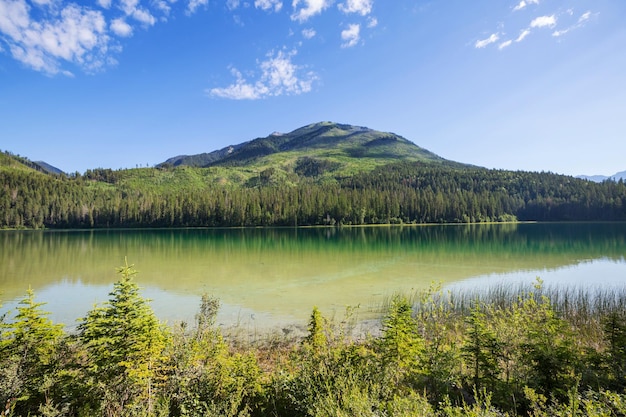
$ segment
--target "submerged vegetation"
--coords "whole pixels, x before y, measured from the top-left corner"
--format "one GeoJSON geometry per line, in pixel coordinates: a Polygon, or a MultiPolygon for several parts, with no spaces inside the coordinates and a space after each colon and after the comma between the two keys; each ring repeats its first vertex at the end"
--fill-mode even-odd
{"type": "Polygon", "coordinates": [[[547,288],[538,280],[533,287],[501,287],[465,295],[435,287],[411,296],[396,295],[382,308],[380,325],[367,334],[354,334],[357,310],[351,308],[343,322],[331,322],[313,307],[305,337],[299,338],[268,333],[247,343],[214,323],[220,301],[204,295],[194,322],[167,327],[159,323],[133,278],[136,270],[125,264],[107,302],[90,310],[73,333],[65,334],[61,325],[53,323],[30,289],[12,315],[0,321],[0,405],[7,416],[435,416],[623,416],[626,412],[626,291],[599,291],[547,288]]]}

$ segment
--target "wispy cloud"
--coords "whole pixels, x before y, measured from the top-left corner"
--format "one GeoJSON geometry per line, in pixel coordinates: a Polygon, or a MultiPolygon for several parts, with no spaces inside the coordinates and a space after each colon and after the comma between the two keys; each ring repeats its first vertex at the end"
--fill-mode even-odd
{"type": "Polygon", "coordinates": [[[553,37],[560,37],[574,30],[578,29],[582,27],[589,21],[592,16],[591,11],[587,11],[581,15],[576,23],[564,29],[559,30],[555,30],[552,34],[553,37]]]}
{"type": "Polygon", "coordinates": [[[150,26],[154,25],[156,23],[156,19],[150,12],[145,9],[139,8],[138,8],[133,11],[132,16],[135,19],[141,23],[145,25],[150,26]]]}
{"type": "Polygon", "coordinates": [[[541,16],[536,18],[531,21],[530,27],[533,28],[553,27],[556,25],[557,21],[555,15],[550,15],[552,16],[541,16]]]}
{"type": "MultiPolygon", "coordinates": [[[[167,22],[170,14],[177,10],[182,14],[191,15],[209,7],[210,0],[91,0],[87,3],[74,0],[0,0],[0,53],[9,55],[32,69],[49,74],[69,74],[66,67],[75,66],[90,74],[117,63],[115,57],[122,49],[123,38],[129,38],[141,29],[146,30],[160,22],[167,22]]],[[[349,14],[351,19],[357,19],[352,24],[344,23],[331,29],[341,36],[341,48],[349,48],[363,42],[363,32],[378,26],[378,20],[372,14],[375,0],[290,0],[242,0],[224,0],[222,9],[226,11],[252,7],[269,12],[282,13],[283,17],[303,24],[316,16],[333,11],[334,15],[349,14]],[[285,13],[285,4],[293,6],[285,13]]],[[[269,70],[271,65],[278,69],[279,64],[292,63],[293,54],[282,51],[262,61],[257,70],[269,70]]],[[[263,93],[262,82],[247,82],[241,72],[231,88],[241,87],[243,93],[247,87],[253,86],[253,95],[262,96],[275,93],[263,93]]],[[[321,27],[301,29],[302,39],[310,39],[319,36],[321,27]]],[[[305,91],[308,79],[302,75],[300,79],[300,91],[305,91]]],[[[296,92],[284,82],[280,94],[296,92]]],[[[284,65],[283,69],[292,68],[297,72],[302,71],[301,67],[284,65]]],[[[266,72],[259,76],[260,81],[264,79],[266,72]]],[[[234,14],[235,22],[240,17],[234,14]]],[[[279,91],[273,87],[272,92],[279,91]]],[[[216,91],[231,91],[226,89],[216,91]]]]}
{"type": "Polygon", "coordinates": [[[518,11],[523,9],[527,7],[530,4],[539,4],[539,0],[521,0],[513,9],[514,11],[518,11]]]}
{"type": "Polygon", "coordinates": [[[341,11],[345,13],[357,13],[363,16],[365,16],[371,13],[373,4],[373,0],[346,0],[346,3],[340,3],[338,6],[341,11]]]}
{"type": "Polygon", "coordinates": [[[97,0],[96,3],[101,7],[107,9],[111,7],[112,0],[97,0]]]}
{"type": "Polygon", "coordinates": [[[282,8],[283,4],[281,0],[255,0],[254,5],[257,8],[259,8],[263,10],[268,11],[273,9],[275,12],[279,12],[282,8]]]}
{"type": "Polygon", "coordinates": [[[501,50],[504,49],[510,46],[515,42],[516,43],[522,42],[527,36],[531,34],[531,30],[527,28],[523,30],[522,30],[518,36],[515,40],[510,39],[500,43],[497,47],[501,50]]]}
{"type": "Polygon", "coordinates": [[[510,46],[513,42],[512,40],[508,40],[499,44],[498,47],[501,50],[506,48],[510,46]]]}
{"type": "Polygon", "coordinates": [[[139,0],[120,0],[118,5],[119,9],[123,11],[125,15],[133,18],[139,22],[147,26],[151,26],[155,24],[156,19],[148,10],[144,8],[139,6],[139,0]]]}
{"type": "MultiPolygon", "coordinates": [[[[552,14],[540,16],[533,18],[526,27],[520,30],[519,35],[515,38],[511,38],[500,41],[500,36],[506,36],[505,26],[509,23],[505,21],[498,24],[498,32],[494,33],[488,38],[479,40],[474,43],[475,48],[484,48],[491,44],[499,42],[496,47],[501,50],[505,49],[516,43],[520,43],[533,33],[542,31],[547,28],[552,30],[552,37],[560,37],[574,30],[582,27],[586,25],[594,15],[590,10],[583,13],[576,18],[575,10],[571,8],[552,14]],[[569,26],[564,25],[569,21],[569,26]]],[[[525,8],[531,4],[539,4],[539,0],[521,0],[513,9],[517,11],[525,8]]]]}
{"type": "Polygon", "coordinates": [[[588,20],[591,16],[591,11],[588,11],[581,15],[578,21],[580,23],[582,23],[588,20]]]}
{"type": "Polygon", "coordinates": [[[342,48],[346,48],[351,47],[357,45],[360,39],[360,24],[350,24],[347,29],[343,30],[341,33],[341,37],[344,42],[341,44],[342,48]]]}
{"type": "Polygon", "coordinates": [[[176,0],[153,0],[154,5],[157,10],[161,11],[164,15],[163,20],[167,20],[166,16],[170,15],[171,8],[170,4],[176,2],[176,0]]]}
{"type": "Polygon", "coordinates": [[[495,34],[491,34],[488,38],[481,40],[479,40],[475,42],[475,48],[479,48],[477,49],[483,48],[498,41],[500,38],[498,33],[493,33],[495,34]]]}
{"type": "Polygon", "coordinates": [[[282,95],[297,95],[310,92],[314,83],[319,78],[312,72],[307,72],[301,67],[292,62],[292,58],[296,55],[297,51],[286,52],[282,50],[276,52],[271,52],[267,55],[267,59],[259,64],[260,75],[257,81],[251,82],[246,79],[241,72],[235,68],[231,68],[231,73],[235,76],[236,82],[227,87],[207,90],[207,94],[214,97],[239,100],[253,100],[282,95]]]}
{"type": "Polygon", "coordinates": [[[316,32],[314,29],[310,28],[306,29],[304,29],[302,30],[302,34],[305,39],[311,39],[316,36],[316,32]]]}
{"type": "Polygon", "coordinates": [[[529,29],[524,29],[520,34],[514,41],[518,43],[524,40],[531,32],[529,29]]]}
{"type": "Polygon", "coordinates": [[[130,37],[133,33],[133,29],[124,19],[120,18],[112,21],[110,25],[110,29],[117,35],[123,37],[130,37]]]}
{"type": "Polygon", "coordinates": [[[227,8],[230,10],[234,10],[238,8],[240,4],[240,0],[227,0],[226,3],[227,8]]]}
{"type": "Polygon", "coordinates": [[[313,16],[319,14],[330,6],[333,0],[293,0],[292,5],[294,9],[294,12],[291,16],[292,20],[302,22],[306,21],[313,16]],[[305,4],[301,8],[298,7],[301,3],[305,4]]]}
{"type": "Polygon", "coordinates": [[[189,0],[187,5],[186,12],[189,15],[194,13],[201,7],[206,7],[208,4],[208,0],[189,0]]]}
{"type": "Polygon", "coordinates": [[[70,62],[88,71],[95,71],[103,67],[109,62],[108,53],[112,47],[105,19],[101,12],[70,4],[59,10],[53,7],[48,8],[47,12],[50,16],[47,20],[39,22],[33,20],[30,14],[30,6],[23,0],[0,1],[0,38],[4,40],[14,58],[33,69],[50,74],[65,73],[60,66],[62,61],[70,62]]]}

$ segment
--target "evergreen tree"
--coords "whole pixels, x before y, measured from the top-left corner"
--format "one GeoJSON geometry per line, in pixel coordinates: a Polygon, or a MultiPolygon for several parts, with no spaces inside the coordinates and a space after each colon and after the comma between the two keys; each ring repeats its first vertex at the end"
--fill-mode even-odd
{"type": "Polygon", "coordinates": [[[392,300],[392,304],[383,322],[383,334],[379,346],[381,353],[382,365],[386,376],[392,385],[397,387],[405,379],[414,381],[421,372],[420,360],[424,350],[424,342],[418,333],[416,320],[412,317],[412,307],[407,298],[402,296],[397,296],[392,300]]]}
{"type": "Polygon", "coordinates": [[[26,297],[19,302],[17,313],[10,324],[2,324],[2,332],[0,336],[0,404],[7,409],[13,410],[17,415],[27,415],[38,411],[39,405],[51,402],[50,391],[55,382],[57,367],[56,356],[59,342],[63,335],[62,325],[53,323],[41,308],[45,304],[35,302],[33,290],[29,289],[26,297]]]}
{"type": "Polygon", "coordinates": [[[108,302],[103,307],[96,307],[88,313],[79,326],[79,339],[83,344],[88,354],[89,360],[86,365],[86,385],[88,389],[88,396],[95,407],[101,411],[102,415],[111,416],[133,415],[142,410],[148,414],[153,413],[155,385],[158,380],[164,358],[163,354],[167,340],[166,334],[149,306],[148,301],[139,295],[139,288],[132,278],[137,272],[127,263],[117,271],[122,277],[115,283],[108,302]]]}
{"type": "Polygon", "coordinates": [[[483,388],[487,388],[493,392],[495,382],[500,372],[499,365],[499,353],[500,347],[494,332],[489,326],[487,316],[481,307],[480,302],[477,301],[466,320],[467,324],[467,330],[464,344],[461,349],[471,375],[474,390],[478,392],[483,388]]]}

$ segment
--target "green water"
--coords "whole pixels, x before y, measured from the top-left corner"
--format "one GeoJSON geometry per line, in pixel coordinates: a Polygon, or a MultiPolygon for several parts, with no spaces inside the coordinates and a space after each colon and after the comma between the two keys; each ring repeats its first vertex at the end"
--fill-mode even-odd
{"type": "Polygon", "coordinates": [[[0,231],[0,296],[3,306],[0,311],[11,309],[30,286],[55,320],[71,326],[96,303],[105,302],[116,278],[115,268],[123,264],[125,257],[140,273],[136,278],[160,319],[169,321],[192,320],[204,292],[221,299],[223,307],[219,320],[224,323],[258,323],[262,328],[269,323],[305,322],[315,304],[327,315],[341,314],[347,305],[360,305],[364,314],[396,291],[411,291],[426,288],[432,281],[450,285],[483,285],[495,279],[532,281],[537,275],[548,281],[589,285],[626,284],[626,223],[578,224],[524,224],[349,228],[281,229],[234,229],[55,231],[0,231]]]}

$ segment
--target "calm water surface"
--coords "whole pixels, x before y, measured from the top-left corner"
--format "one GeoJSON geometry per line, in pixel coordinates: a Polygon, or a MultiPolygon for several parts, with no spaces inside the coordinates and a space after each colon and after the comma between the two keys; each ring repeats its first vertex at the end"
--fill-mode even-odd
{"type": "Polygon", "coordinates": [[[219,320],[223,324],[239,323],[261,327],[284,323],[305,323],[313,306],[317,305],[325,315],[342,314],[347,305],[361,305],[359,316],[365,314],[395,292],[420,290],[435,282],[463,288],[482,286],[495,282],[531,282],[538,276],[548,283],[589,286],[626,285],[626,224],[622,223],[577,224],[522,224],[401,227],[283,229],[104,230],[100,231],[0,231],[0,313],[13,309],[30,286],[55,322],[64,322],[70,328],[96,304],[106,301],[117,276],[115,270],[126,259],[140,272],[136,279],[158,316],[171,323],[179,320],[192,321],[203,293],[214,295],[223,302],[219,320]]]}

